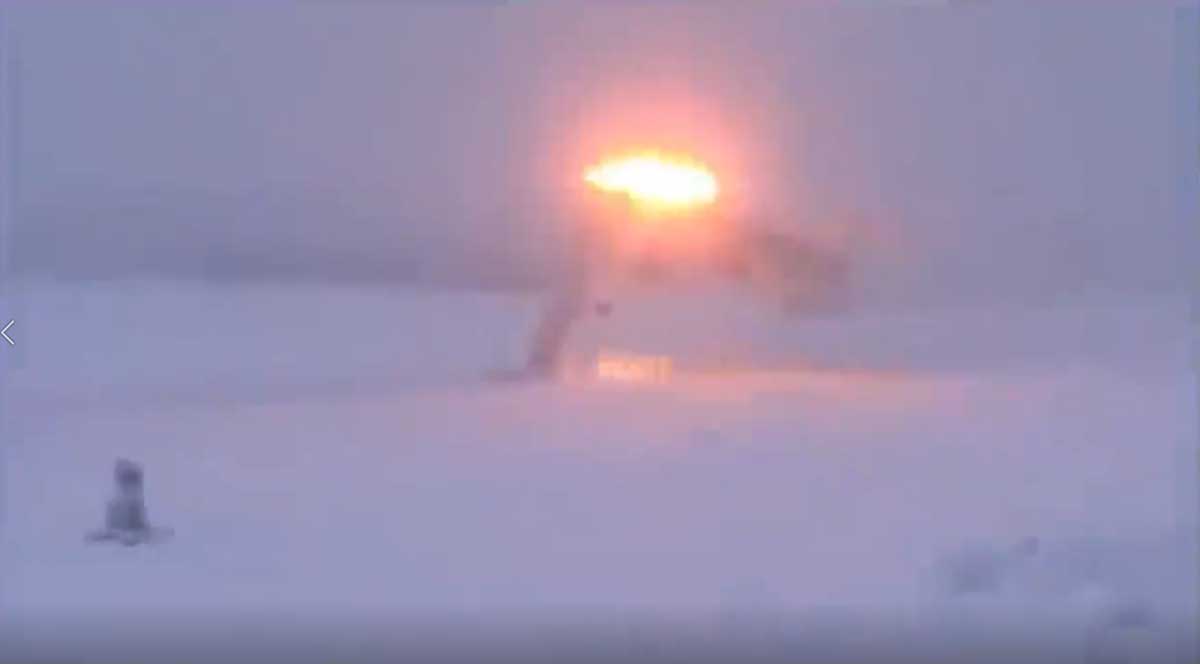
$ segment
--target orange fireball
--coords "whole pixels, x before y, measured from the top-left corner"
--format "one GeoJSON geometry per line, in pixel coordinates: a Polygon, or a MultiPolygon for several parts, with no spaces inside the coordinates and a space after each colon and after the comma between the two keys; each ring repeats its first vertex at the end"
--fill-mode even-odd
{"type": "Polygon", "coordinates": [[[718,183],[712,172],[704,165],[689,159],[668,156],[653,152],[647,152],[614,159],[589,168],[584,175],[584,180],[601,191],[625,194],[635,203],[652,209],[679,209],[696,207],[712,203],[718,195],[718,183]]]}

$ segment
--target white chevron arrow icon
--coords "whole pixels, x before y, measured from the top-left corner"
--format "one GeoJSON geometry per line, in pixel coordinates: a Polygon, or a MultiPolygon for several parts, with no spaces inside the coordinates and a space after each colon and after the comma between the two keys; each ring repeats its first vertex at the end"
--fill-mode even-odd
{"type": "Polygon", "coordinates": [[[12,328],[15,323],[15,320],[10,320],[0,331],[0,336],[11,346],[15,346],[15,343],[12,338],[9,337],[7,333],[12,328]]]}

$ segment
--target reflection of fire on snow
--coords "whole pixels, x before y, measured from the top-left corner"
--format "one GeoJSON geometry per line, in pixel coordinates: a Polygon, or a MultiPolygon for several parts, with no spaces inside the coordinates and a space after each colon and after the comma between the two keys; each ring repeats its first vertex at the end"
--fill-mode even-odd
{"type": "Polygon", "coordinates": [[[673,367],[671,358],[664,356],[637,355],[624,353],[606,352],[597,355],[594,366],[595,377],[602,380],[642,383],[665,383],[670,379],[673,367]]]}

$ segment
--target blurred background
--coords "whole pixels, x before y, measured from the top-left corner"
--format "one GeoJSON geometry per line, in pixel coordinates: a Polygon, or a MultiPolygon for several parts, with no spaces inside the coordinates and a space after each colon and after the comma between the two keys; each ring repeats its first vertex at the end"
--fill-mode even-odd
{"type": "Polygon", "coordinates": [[[836,228],[851,220],[865,239],[857,256],[859,301],[901,306],[1062,299],[1090,293],[1179,292],[1190,283],[1185,266],[1195,213],[1194,143],[1196,116],[1185,19],[1168,3],[1073,8],[984,1],[945,7],[759,2],[750,11],[732,2],[356,3],[17,3],[4,14],[19,45],[19,79],[6,91],[18,115],[16,214],[9,238],[14,274],[84,280],[122,277],[435,284],[492,289],[531,288],[553,280],[561,270],[564,230],[577,213],[581,167],[616,146],[649,144],[701,155],[718,172],[731,216],[797,229],[836,228]]]}
{"type": "Polygon", "coordinates": [[[1057,648],[1048,661],[1196,661],[1197,446],[1196,333],[1186,294],[1198,279],[1200,16],[1180,3],[872,2],[477,1],[471,2],[0,3],[3,105],[0,325],[13,318],[15,346],[1,345],[0,402],[0,646],[35,661],[162,661],[193,641],[245,655],[249,644],[285,646],[287,659],[349,660],[367,641],[418,638],[476,649],[489,641],[479,627],[512,628],[543,654],[551,636],[579,648],[583,634],[637,660],[677,642],[711,657],[713,644],[831,662],[830,653],[930,647],[921,662],[1020,641],[1057,648]],[[523,365],[549,291],[572,275],[571,233],[593,210],[580,180],[586,167],[625,150],[653,148],[696,157],[720,179],[717,212],[737,224],[849,247],[851,306],[823,315],[794,317],[753,302],[725,284],[616,297],[568,335],[614,366],[655,366],[654,380],[627,380],[598,360],[590,380],[504,381],[523,365]],[[149,519],[177,536],[130,550],[82,543],[101,523],[115,457],[144,465],[149,519]],[[445,615],[449,632],[419,627],[445,615]]]}

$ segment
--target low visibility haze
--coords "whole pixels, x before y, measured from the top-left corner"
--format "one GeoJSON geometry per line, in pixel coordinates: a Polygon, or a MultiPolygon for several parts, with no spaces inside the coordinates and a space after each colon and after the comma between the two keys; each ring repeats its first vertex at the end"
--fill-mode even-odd
{"type": "Polygon", "coordinates": [[[1196,331],[1185,290],[1196,282],[1199,14],[1154,3],[961,2],[886,8],[785,1],[0,3],[6,59],[1,140],[0,205],[0,358],[0,651],[19,661],[434,661],[467,652],[494,661],[581,661],[570,649],[623,661],[917,661],[1198,662],[1196,331]]]}
{"type": "Polygon", "coordinates": [[[150,276],[219,280],[418,281],[493,288],[533,285],[553,277],[561,261],[563,230],[575,215],[581,166],[631,144],[685,150],[713,164],[734,217],[798,230],[853,223],[862,239],[857,257],[861,291],[884,300],[987,301],[1110,291],[1182,289],[1191,192],[1181,178],[1195,154],[1178,146],[1195,133],[1194,55],[1186,15],[1163,5],[1077,9],[987,2],[948,8],[857,8],[777,3],[557,3],[164,5],[72,3],[16,6],[5,15],[19,41],[19,205],[11,255],[18,272],[67,278],[150,276]]]}

